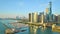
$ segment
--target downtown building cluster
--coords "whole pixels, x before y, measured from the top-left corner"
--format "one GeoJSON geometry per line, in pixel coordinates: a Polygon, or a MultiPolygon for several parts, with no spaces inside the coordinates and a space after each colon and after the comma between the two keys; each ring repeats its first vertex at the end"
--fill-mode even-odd
{"type": "Polygon", "coordinates": [[[52,2],[49,2],[49,5],[46,9],[45,14],[44,12],[40,12],[38,15],[38,12],[30,13],[29,14],[29,22],[31,22],[38,23],[36,22],[40,23],[38,22],[47,23],[55,23],[60,22],[60,15],[56,16],[57,15],[52,14],[52,2]]]}

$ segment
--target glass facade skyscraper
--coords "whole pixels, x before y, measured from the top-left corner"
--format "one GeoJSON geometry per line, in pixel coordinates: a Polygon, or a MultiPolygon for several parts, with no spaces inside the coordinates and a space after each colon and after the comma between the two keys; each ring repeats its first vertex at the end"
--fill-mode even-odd
{"type": "Polygon", "coordinates": [[[51,19],[53,19],[52,12],[52,2],[49,2],[48,8],[46,10],[46,22],[50,22],[54,20],[51,19]]]}

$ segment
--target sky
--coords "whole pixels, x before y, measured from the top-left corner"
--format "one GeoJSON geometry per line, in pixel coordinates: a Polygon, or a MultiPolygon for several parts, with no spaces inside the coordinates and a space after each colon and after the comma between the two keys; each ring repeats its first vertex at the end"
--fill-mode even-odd
{"type": "Polygon", "coordinates": [[[22,16],[28,17],[28,14],[34,12],[38,12],[39,13],[44,11],[45,13],[46,8],[47,8],[50,1],[52,2],[52,13],[55,14],[60,14],[60,9],[59,11],[60,7],[60,3],[59,5],[60,1],[60,0],[0,0],[0,18],[5,18],[9,17],[14,18],[17,16],[23,17],[22,16]]]}

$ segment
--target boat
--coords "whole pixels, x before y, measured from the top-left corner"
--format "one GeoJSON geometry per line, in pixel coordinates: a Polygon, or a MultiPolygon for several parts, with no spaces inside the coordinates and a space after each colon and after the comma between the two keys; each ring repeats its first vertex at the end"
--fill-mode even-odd
{"type": "Polygon", "coordinates": [[[13,30],[9,28],[10,29],[6,29],[5,32],[7,34],[13,34],[15,32],[13,30]]]}
{"type": "Polygon", "coordinates": [[[6,29],[5,33],[6,31],[6,34],[11,34],[20,32],[21,31],[13,28],[8,28],[10,29],[6,29]]]}
{"type": "Polygon", "coordinates": [[[52,27],[52,31],[55,32],[60,32],[60,26],[58,26],[55,24],[53,24],[52,27]]]}
{"type": "Polygon", "coordinates": [[[27,30],[21,30],[21,32],[25,32],[27,30]]]}

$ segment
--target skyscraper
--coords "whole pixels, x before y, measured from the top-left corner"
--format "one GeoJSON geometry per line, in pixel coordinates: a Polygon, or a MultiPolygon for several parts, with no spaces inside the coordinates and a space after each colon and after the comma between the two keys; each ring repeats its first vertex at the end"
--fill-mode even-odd
{"type": "Polygon", "coordinates": [[[50,0],[49,4],[49,8],[48,6],[50,16],[52,13],[52,2],[50,0]]]}
{"type": "Polygon", "coordinates": [[[52,14],[52,2],[49,2],[48,8],[46,8],[46,21],[48,22],[52,22],[52,17],[53,19],[52,14]]]}
{"type": "Polygon", "coordinates": [[[34,22],[34,23],[38,22],[38,13],[36,12],[34,13],[29,13],[29,22],[34,22]]]}
{"type": "Polygon", "coordinates": [[[58,15],[58,23],[60,23],[60,15],[58,15]]]}
{"type": "Polygon", "coordinates": [[[34,22],[38,22],[38,13],[36,11],[34,14],[34,22]]]}
{"type": "Polygon", "coordinates": [[[29,22],[31,22],[32,24],[33,20],[33,13],[29,13],[29,22]]]}
{"type": "Polygon", "coordinates": [[[41,17],[41,23],[43,23],[45,19],[44,16],[44,12],[42,12],[41,17]]]}
{"type": "Polygon", "coordinates": [[[29,13],[29,22],[31,22],[31,13],[29,13]]]}
{"type": "Polygon", "coordinates": [[[49,11],[47,7],[46,9],[46,14],[48,14],[48,10],[49,11]]]}
{"type": "Polygon", "coordinates": [[[53,22],[53,17],[52,14],[53,16],[52,11],[52,2],[49,2],[49,22],[53,22]]]}

